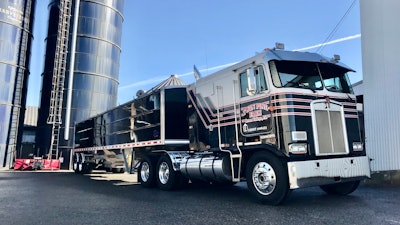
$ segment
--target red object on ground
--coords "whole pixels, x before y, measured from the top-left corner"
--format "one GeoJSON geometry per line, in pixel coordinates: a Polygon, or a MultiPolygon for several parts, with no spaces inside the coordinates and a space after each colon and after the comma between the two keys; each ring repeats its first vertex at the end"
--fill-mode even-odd
{"type": "Polygon", "coordinates": [[[60,168],[60,160],[50,160],[44,159],[43,162],[44,167],[41,169],[46,170],[55,170],[53,169],[59,170],[60,168]]]}
{"type": "Polygon", "coordinates": [[[14,165],[14,170],[31,170],[35,169],[48,170],[59,170],[60,168],[60,160],[56,160],[38,159],[16,159],[14,165]],[[40,165],[40,168],[37,168],[38,165],[40,165]],[[34,165],[35,162],[39,164],[34,165]]]}
{"type": "Polygon", "coordinates": [[[16,159],[14,165],[14,170],[23,170],[32,169],[32,166],[34,159],[16,159]]]}

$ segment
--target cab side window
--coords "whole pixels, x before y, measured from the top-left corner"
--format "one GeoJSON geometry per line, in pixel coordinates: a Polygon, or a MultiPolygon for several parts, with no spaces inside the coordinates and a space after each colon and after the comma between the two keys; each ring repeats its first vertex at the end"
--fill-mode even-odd
{"type": "Polygon", "coordinates": [[[262,66],[257,66],[248,69],[239,74],[241,90],[241,97],[252,96],[259,93],[263,92],[268,89],[267,88],[267,84],[266,83],[264,70],[262,66]]]}

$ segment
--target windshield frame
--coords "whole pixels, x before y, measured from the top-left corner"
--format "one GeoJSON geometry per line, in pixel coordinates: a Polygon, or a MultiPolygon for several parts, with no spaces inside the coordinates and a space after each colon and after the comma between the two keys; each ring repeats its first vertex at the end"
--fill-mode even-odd
{"type": "Polygon", "coordinates": [[[347,73],[352,70],[331,63],[325,62],[295,61],[282,60],[272,60],[268,62],[272,83],[277,88],[291,88],[308,89],[314,92],[324,90],[340,93],[352,94],[354,93],[347,73]]]}

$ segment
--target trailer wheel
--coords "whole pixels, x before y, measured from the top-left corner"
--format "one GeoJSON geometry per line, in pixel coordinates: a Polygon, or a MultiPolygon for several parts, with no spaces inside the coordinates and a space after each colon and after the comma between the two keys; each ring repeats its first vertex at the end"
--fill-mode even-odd
{"type": "Polygon", "coordinates": [[[89,162],[85,162],[85,155],[84,153],[81,153],[77,154],[77,173],[82,174],[87,174],[91,173],[94,167],[93,164],[89,162]]]}
{"type": "Polygon", "coordinates": [[[167,155],[162,155],[158,161],[157,166],[157,183],[159,188],[166,191],[171,190],[184,186],[188,181],[186,178],[184,178],[180,171],[174,171],[171,160],[167,155]]]}
{"type": "Polygon", "coordinates": [[[347,195],[353,192],[358,188],[360,181],[350,181],[352,182],[339,183],[335,184],[323,185],[320,186],[321,189],[328,194],[333,195],[347,195]]]}
{"type": "Polygon", "coordinates": [[[156,186],[155,185],[155,165],[154,160],[153,160],[149,157],[145,156],[142,160],[139,169],[139,181],[140,181],[142,186],[147,188],[156,186]]]}
{"type": "Polygon", "coordinates": [[[85,161],[84,153],[77,153],[77,173],[79,174],[83,174],[84,172],[84,159],[85,161]]]}
{"type": "Polygon", "coordinates": [[[265,152],[257,152],[252,156],[248,162],[246,170],[246,178],[248,187],[250,191],[256,198],[260,202],[272,205],[276,205],[280,204],[285,201],[288,196],[290,192],[289,185],[288,176],[286,167],[282,161],[276,157],[269,153],[265,152]]]}
{"type": "Polygon", "coordinates": [[[73,158],[73,168],[74,172],[78,174],[79,173],[78,169],[79,159],[79,155],[76,153],[74,153],[73,158]]]}

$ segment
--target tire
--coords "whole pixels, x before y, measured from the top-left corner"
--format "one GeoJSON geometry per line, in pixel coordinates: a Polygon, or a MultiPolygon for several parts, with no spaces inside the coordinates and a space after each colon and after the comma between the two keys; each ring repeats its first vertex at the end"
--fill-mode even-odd
{"type": "Polygon", "coordinates": [[[77,158],[78,158],[77,167],[77,173],[80,174],[84,174],[84,153],[78,153],[77,158]]]}
{"type": "Polygon", "coordinates": [[[93,164],[89,162],[85,162],[85,155],[84,153],[80,153],[78,156],[79,161],[78,159],[77,169],[79,174],[90,174],[92,171],[94,167],[94,165],[93,164]]]}
{"type": "Polygon", "coordinates": [[[174,171],[171,160],[168,155],[164,155],[159,158],[157,165],[157,173],[156,178],[158,187],[162,190],[163,190],[167,191],[176,189],[184,186],[188,181],[186,178],[184,178],[180,171],[174,171]]]}
{"type": "Polygon", "coordinates": [[[79,160],[79,155],[76,153],[74,153],[73,158],[73,169],[76,174],[79,174],[78,168],[79,160]]]}
{"type": "Polygon", "coordinates": [[[289,186],[288,176],[286,166],[283,161],[271,154],[267,152],[256,152],[250,159],[247,164],[246,171],[246,177],[248,188],[255,198],[260,202],[265,204],[274,205],[278,205],[284,202],[289,195],[290,191],[289,186]]]}
{"type": "Polygon", "coordinates": [[[78,162],[78,166],[77,164],[78,168],[78,172],[79,174],[83,174],[84,167],[83,169],[84,165],[82,162],[78,162]]]}
{"type": "Polygon", "coordinates": [[[155,166],[154,160],[153,160],[149,157],[145,156],[142,160],[139,169],[138,174],[138,178],[142,186],[147,188],[154,187],[156,183],[155,166]]]}
{"type": "Polygon", "coordinates": [[[325,192],[328,194],[333,195],[347,195],[353,192],[358,188],[360,181],[351,181],[349,182],[341,183],[325,185],[321,185],[320,188],[325,192]]]}

